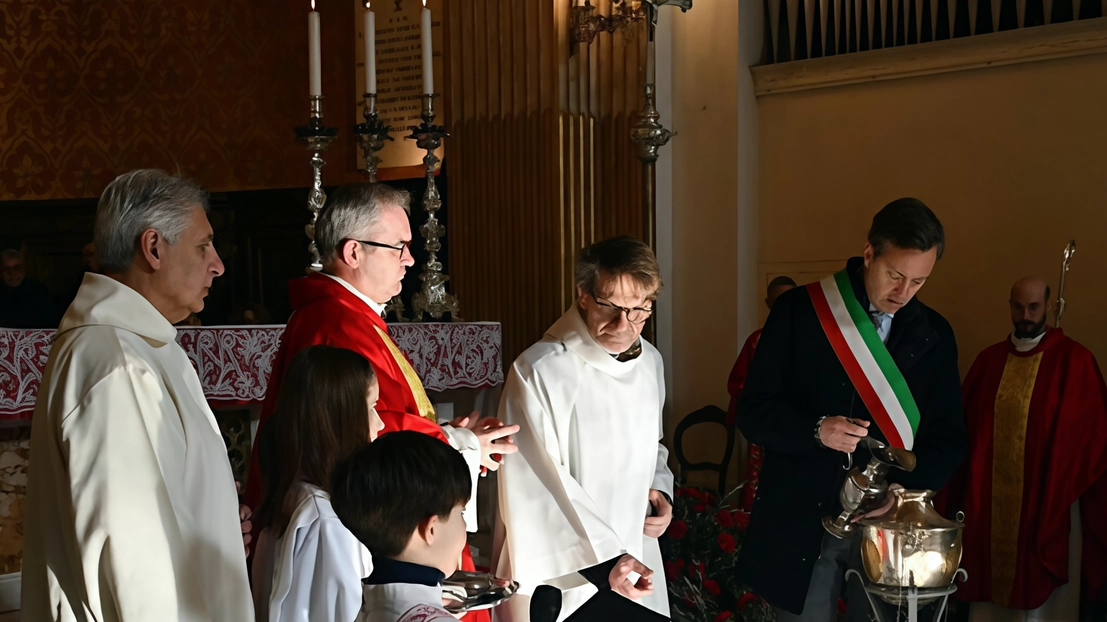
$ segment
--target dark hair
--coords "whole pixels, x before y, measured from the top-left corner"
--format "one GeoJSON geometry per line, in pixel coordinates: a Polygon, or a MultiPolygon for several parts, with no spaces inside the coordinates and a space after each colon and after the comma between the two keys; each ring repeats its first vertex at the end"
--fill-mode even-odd
{"type": "Polygon", "coordinates": [[[446,519],[455,508],[468,502],[471,492],[471,479],[468,466],[460,453],[445,442],[415,431],[397,431],[385,435],[356,451],[335,469],[331,490],[332,508],[343,524],[376,556],[393,558],[399,556],[407,546],[419,524],[434,515],[446,519]]]}
{"type": "Polygon", "coordinates": [[[793,287],[797,286],[796,282],[791,278],[787,276],[777,276],[767,285],[767,295],[773,288],[785,286],[793,287]]]}
{"type": "Polygon", "coordinates": [[[628,235],[623,235],[596,242],[581,250],[575,270],[576,287],[594,296],[596,281],[601,273],[614,277],[627,275],[644,288],[652,290],[653,296],[663,287],[659,265],[653,252],[648,245],[639,239],[628,235]]]}
{"type": "Polygon", "coordinates": [[[283,534],[294,508],[287,507],[286,500],[290,489],[299,478],[329,493],[332,473],[336,464],[368,442],[369,433],[367,391],[377,378],[368,360],[354,351],[318,344],[299,352],[292,360],[284,375],[275,411],[258,433],[258,452],[265,493],[258,511],[260,528],[275,527],[278,535],[283,534]]]}
{"type": "Polygon", "coordinates": [[[922,201],[912,198],[902,198],[889,203],[874,216],[867,240],[874,250],[874,256],[879,256],[890,246],[902,249],[925,251],[937,247],[937,258],[941,259],[944,249],[944,230],[939,220],[922,201]]]}

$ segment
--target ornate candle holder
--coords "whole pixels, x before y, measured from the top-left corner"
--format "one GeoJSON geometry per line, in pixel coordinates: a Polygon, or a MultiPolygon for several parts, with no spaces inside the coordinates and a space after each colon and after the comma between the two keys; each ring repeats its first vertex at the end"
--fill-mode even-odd
{"type": "Polygon", "coordinates": [[[419,278],[422,282],[421,291],[412,296],[413,319],[419,321],[426,313],[434,320],[440,320],[445,313],[450,312],[452,321],[460,321],[457,297],[445,292],[445,284],[451,278],[442,272],[443,267],[436,254],[441,248],[440,239],[446,232],[435,215],[441,206],[441,199],[435,183],[435,175],[441,162],[435,153],[443,138],[450,137],[443,126],[434,125],[435,114],[433,108],[433,100],[438,95],[426,94],[422,97],[422,125],[411,126],[412,134],[407,139],[415,140],[418,147],[428,152],[423,159],[426,170],[427,187],[423,199],[423,206],[428,215],[427,220],[420,228],[428,255],[428,259],[419,278]]]}
{"type": "Polygon", "coordinates": [[[655,248],[656,241],[655,224],[655,199],[653,195],[653,168],[659,156],[659,149],[666,144],[675,134],[659,123],[660,115],[655,106],[654,84],[645,84],[645,106],[639,114],[636,124],[630,129],[630,136],[636,147],[636,155],[643,165],[643,213],[646,242],[651,248],[655,248]]]}
{"type": "Polygon", "coordinates": [[[296,135],[312,154],[311,163],[313,170],[313,184],[308,197],[308,208],[312,214],[311,222],[305,226],[305,232],[310,240],[309,249],[312,257],[311,270],[319,272],[322,268],[320,256],[315,241],[314,227],[319,213],[327,198],[322,186],[322,167],[326,164],[320,155],[326,151],[338,132],[337,128],[330,128],[322,126],[322,96],[312,96],[309,123],[295,128],[296,135]]]}
{"type": "Polygon", "coordinates": [[[365,93],[363,115],[365,122],[355,125],[354,132],[358,137],[359,144],[362,149],[369,181],[373,183],[377,183],[377,167],[381,160],[375,154],[383,149],[385,140],[394,141],[390,133],[393,129],[379,119],[376,103],[377,93],[365,93]]]}

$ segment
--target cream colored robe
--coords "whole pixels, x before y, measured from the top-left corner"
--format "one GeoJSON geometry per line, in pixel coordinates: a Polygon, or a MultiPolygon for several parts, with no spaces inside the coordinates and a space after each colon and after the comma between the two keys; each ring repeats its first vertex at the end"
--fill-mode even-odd
{"type": "Polygon", "coordinates": [[[361,609],[363,597],[362,579],[372,574],[372,559],[369,551],[342,523],[334,512],[328,494],[317,487],[302,481],[292,487],[289,495],[295,495],[296,503],[285,532],[277,538],[270,527],[260,533],[253,561],[254,604],[257,622],[353,622],[361,609]]]}
{"type": "Polygon", "coordinates": [[[64,318],[47,362],[33,418],[22,576],[22,618],[26,620],[175,621],[250,621],[253,611],[238,513],[238,502],[226,448],[195,371],[182,348],[175,342],[176,330],[146,299],[125,285],[104,276],[88,274],[64,318]]]}
{"type": "Polygon", "coordinates": [[[643,340],[643,352],[637,359],[619,363],[591,338],[575,304],[548,330],[544,339],[520,355],[510,371],[499,410],[502,421],[522,426],[516,440],[520,453],[507,456],[499,475],[499,512],[493,565],[497,575],[519,581],[520,592],[494,612],[498,621],[521,622],[529,619],[529,596],[538,584],[549,583],[563,589],[562,621],[596,592],[577,572],[628,552],[653,570],[654,593],[639,603],[669,617],[665,579],[657,540],[644,535],[644,522],[649,512],[649,489],[658,489],[672,497],[674,479],[667,465],[668,451],[659,441],[663,432],[664,377],[662,357],[654,347],[643,340]]]}

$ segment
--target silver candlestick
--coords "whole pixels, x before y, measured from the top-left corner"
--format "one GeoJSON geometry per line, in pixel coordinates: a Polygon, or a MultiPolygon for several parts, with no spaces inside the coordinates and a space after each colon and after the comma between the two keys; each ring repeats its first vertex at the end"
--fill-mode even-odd
{"type": "Polygon", "coordinates": [[[375,154],[383,149],[385,140],[394,142],[394,138],[390,134],[392,128],[382,121],[379,117],[376,105],[377,93],[365,93],[363,115],[365,122],[355,125],[354,132],[357,136],[365,161],[365,169],[371,183],[377,183],[377,167],[381,160],[375,154]]]}
{"type": "Polygon", "coordinates": [[[296,135],[312,154],[311,163],[313,170],[313,183],[308,198],[308,207],[312,214],[311,222],[305,226],[305,232],[310,240],[309,249],[312,259],[310,269],[319,272],[322,268],[320,256],[316,245],[314,229],[318,215],[326,200],[322,182],[322,167],[326,164],[320,155],[327,150],[337,134],[337,128],[330,128],[322,126],[322,96],[313,96],[309,99],[311,103],[309,124],[295,128],[296,135]]]}
{"type": "Polygon", "coordinates": [[[441,207],[441,199],[435,183],[435,175],[441,162],[435,153],[443,138],[450,137],[443,126],[434,125],[435,115],[432,102],[437,95],[426,94],[422,97],[422,125],[411,127],[412,133],[407,139],[415,140],[418,148],[426,150],[427,154],[423,159],[426,170],[427,187],[423,199],[423,206],[428,215],[427,220],[419,229],[425,240],[425,248],[428,252],[428,259],[419,278],[422,282],[421,291],[412,296],[413,319],[419,321],[426,314],[438,321],[446,312],[450,313],[452,321],[460,321],[457,297],[445,292],[445,286],[450,277],[442,272],[443,267],[436,254],[441,250],[440,238],[444,236],[445,230],[436,217],[436,213],[441,207]]]}
{"type": "MultiPolygon", "coordinates": [[[[378,183],[377,172],[381,159],[375,154],[383,149],[385,141],[395,141],[390,133],[393,129],[380,119],[376,105],[377,93],[365,93],[363,97],[364,102],[363,115],[365,122],[354,125],[354,132],[358,137],[358,141],[362,151],[365,162],[365,171],[371,183],[378,183]]],[[[395,295],[385,307],[385,315],[394,314],[399,321],[407,321],[405,317],[405,307],[400,297],[395,295]]]]}

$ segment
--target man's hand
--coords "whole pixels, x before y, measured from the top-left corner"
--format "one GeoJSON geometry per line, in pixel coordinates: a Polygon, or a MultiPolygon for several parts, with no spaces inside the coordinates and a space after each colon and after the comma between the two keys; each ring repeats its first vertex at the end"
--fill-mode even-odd
{"type": "Polygon", "coordinates": [[[895,503],[895,495],[891,492],[895,490],[904,489],[900,484],[891,484],[888,489],[885,500],[882,505],[878,508],[859,516],[854,517],[850,522],[857,522],[866,519],[880,516],[889,511],[895,503]]]}
{"type": "Polygon", "coordinates": [[[672,507],[661,491],[652,488],[649,492],[649,502],[657,509],[657,515],[645,518],[644,534],[652,538],[657,538],[666,531],[672,519],[672,507]]]}
{"type": "Polygon", "coordinates": [[[652,571],[631,555],[627,554],[621,557],[609,574],[608,581],[612,590],[632,600],[638,600],[643,597],[650,595],[653,591],[652,571]],[[632,572],[640,575],[636,583],[631,583],[628,577],[632,572]]]}
{"type": "Polygon", "coordinates": [[[514,453],[518,451],[511,436],[517,433],[520,429],[519,425],[507,425],[494,417],[480,417],[478,412],[474,411],[471,415],[454,419],[449,423],[454,428],[466,428],[472,430],[480,443],[481,451],[481,467],[491,471],[496,471],[500,466],[500,461],[492,457],[496,455],[502,455],[514,453]]]}
{"type": "MultiPolygon", "coordinates": [[[[248,558],[250,552],[250,544],[252,540],[252,520],[252,509],[243,504],[240,504],[239,512],[240,520],[240,525],[245,553],[248,558]]],[[[236,493],[241,494],[241,483],[236,481],[236,493]]]]}
{"type": "Polygon", "coordinates": [[[821,442],[828,448],[848,453],[853,453],[859,441],[868,435],[867,429],[870,423],[864,420],[851,419],[839,416],[826,417],[822,422],[818,431],[821,442]]]}

